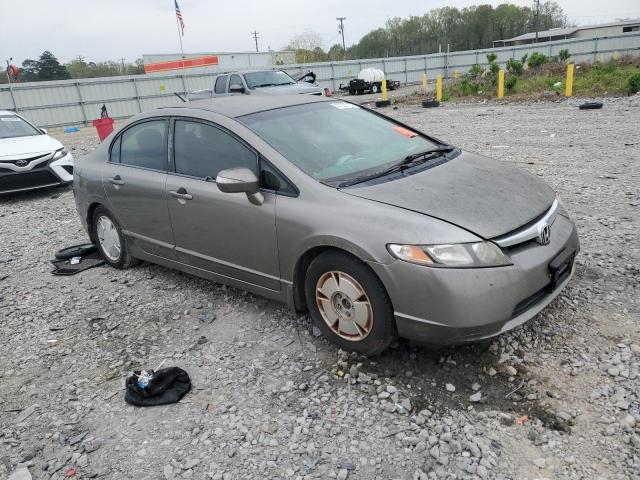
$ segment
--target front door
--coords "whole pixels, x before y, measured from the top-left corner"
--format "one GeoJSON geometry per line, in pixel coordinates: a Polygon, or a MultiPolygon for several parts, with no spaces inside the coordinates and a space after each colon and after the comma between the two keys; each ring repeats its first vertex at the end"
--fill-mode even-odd
{"type": "Polygon", "coordinates": [[[258,173],[257,153],[225,130],[212,124],[188,120],[174,120],[173,172],[168,175],[166,187],[170,215],[176,246],[176,253],[178,260],[224,277],[276,291],[280,290],[278,254],[275,221],[276,194],[264,193],[265,200],[262,205],[251,204],[244,193],[222,193],[215,184],[215,178],[220,170],[237,167],[246,167],[258,173]]]}
{"type": "Polygon", "coordinates": [[[168,119],[158,119],[135,124],[120,134],[112,146],[110,154],[110,160],[105,166],[102,172],[103,186],[110,203],[110,209],[120,223],[124,233],[134,245],[148,253],[167,258],[174,258],[174,244],[168,209],[165,189],[167,178],[167,147],[168,119]]]}

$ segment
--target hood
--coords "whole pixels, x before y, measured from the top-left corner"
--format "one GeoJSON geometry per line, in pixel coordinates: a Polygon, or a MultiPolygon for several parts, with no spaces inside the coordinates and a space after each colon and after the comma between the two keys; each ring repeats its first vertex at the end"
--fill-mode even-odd
{"type": "Polygon", "coordinates": [[[524,171],[498,161],[466,152],[446,163],[421,172],[381,183],[350,187],[341,190],[345,193],[425,214],[457,225],[485,239],[493,238],[509,232],[530,222],[550,208],[555,198],[555,192],[538,178],[524,171]]]}
{"type": "Polygon", "coordinates": [[[31,155],[50,152],[62,148],[62,144],[58,141],[44,134],[31,136],[0,139],[0,160],[6,157],[13,159],[23,157],[27,157],[31,155]]]}
{"type": "Polygon", "coordinates": [[[293,94],[297,93],[304,94],[321,94],[324,90],[318,86],[304,82],[294,84],[278,86],[257,88],[251,92],[256,92],[272,94],[293,94]]]}

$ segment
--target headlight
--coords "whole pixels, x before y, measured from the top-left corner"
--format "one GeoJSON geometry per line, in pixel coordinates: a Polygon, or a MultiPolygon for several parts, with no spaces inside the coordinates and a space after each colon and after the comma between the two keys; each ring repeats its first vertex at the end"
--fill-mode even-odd
{"type": "Polygon", "coordinates": [[[68,151],[64,148],[60,148],[62,149],[57,150],[54,155],[52,159],[52,161],[58,160],[68,155],[68,151]]]}
{"type": "Polygon", "coordinates": [[[437,267],[467,268],[472,267],[492,267],[512,265],[510,260],[494,242],[485,242],[454,244],[430,245],[405,245],[391,244],[387,246],[390,253],[397,258],[412,263],[437,267]]]}

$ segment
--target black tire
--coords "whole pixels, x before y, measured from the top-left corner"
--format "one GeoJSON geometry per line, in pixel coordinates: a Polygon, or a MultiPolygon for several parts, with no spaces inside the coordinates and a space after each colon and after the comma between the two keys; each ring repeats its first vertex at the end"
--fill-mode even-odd
{"type": "Polygon", "coordinates": [[[436,100],[425,100],[423,101],[422,102],[422,107],[425,108],[431,108],[438,107],[440,104],[440,102],[436,100]]]}
{"type": "Polygon", "coordinates": [[[378,93],[380,90],[380,88],[375,84],[374,83],[371,87],[371,93],[374,94],[378,93]]]}
{"type": "Polygon", "coordinates": [[[580,105],[579,108],[581,110],[585,110],[600,109],[603,107],[603,103],[595,101],[596,102],[586,102],[580,105]]]}
{"type": "Polygon", "coordinates": [[[391,302],[382,283],[372,270],[362,261],[346,253],[338,251],[327,251],[314,259],[308,267],[305,278],[305,297],[310,314],[314,322],[327,339],[343,350],[352,351],[367,355],[376,355],[387,349],[395,339],[397,335],[393,309],[391,302]],[[316,290],[318,282],[322,276],[333,271],[337,271],[345,273],[359,283],[368,298],[372,314],[372,325],[368,334],[363,339],[357,340],[346,339],[336,333],[324,320],[316,300],[316,290]]]}
{"type": "Polygon", "coordinates": [[[55,258],[58,260],[64,260],[69,259],[75,257],[81,257],[92,253],[97,249],[96,245],[92,244],[83,244],[79,245],[73,246],[62,249],[55,253],[55,258]]]}
{"type": "Polygon", "coordinates": [[[92,227],[95,234],[96,243],[98,250],[105,261],[114,268],[123,269],[127,269],[141,262],[130,255],[126,239],[122,233],[122,230],[116,218],[103,206],[98,206],[94,212],[92,222],[92,227]],[[104,251],[98,238],[97,227],[98,220],[103,216],[108,218],[115,226],[120,242],[121,249],[119,256],[116,260],[111,259],[104,251]]]}

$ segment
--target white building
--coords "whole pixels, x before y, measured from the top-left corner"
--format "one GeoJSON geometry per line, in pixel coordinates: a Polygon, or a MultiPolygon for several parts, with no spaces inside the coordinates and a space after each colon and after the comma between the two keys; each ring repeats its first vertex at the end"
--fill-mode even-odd
{"type": "Polygon", "coordinates": [[[184,57],[179,53],[143,54],[143,61],[146,73],[174,71],[184,69],[190,72],[207,72],[228,71],[238,69],[247,69],[262,68],[295,63],[295,53],[291,51],[269,51],[267,52],[223,52],[185,53],[184,57]]]}
{"type": "MultiPolygon", "coordinates": [[[[577,38],[591,38],[621,35],[627,33],[640,33],[640,19],[635,19],[594,25],[570,27],[562,28],[556,28],[538,32],[538,36],[537,43],[558,40],[577,38]]],[[[529,44],[536,43],[536,32],[530,32],[513,38],[493,41],[493,46],[498,47],[529,44]]]]}

